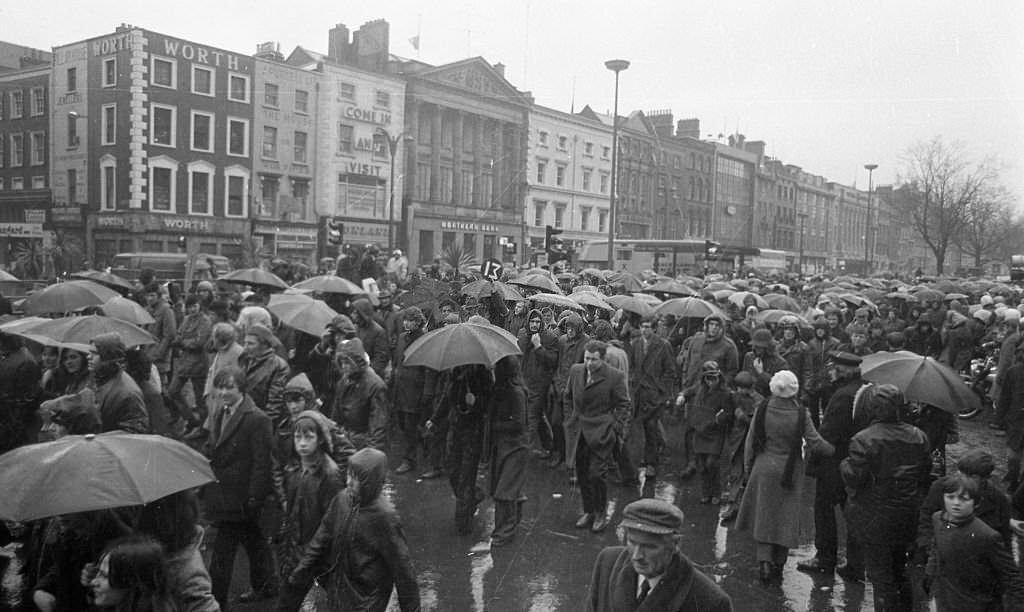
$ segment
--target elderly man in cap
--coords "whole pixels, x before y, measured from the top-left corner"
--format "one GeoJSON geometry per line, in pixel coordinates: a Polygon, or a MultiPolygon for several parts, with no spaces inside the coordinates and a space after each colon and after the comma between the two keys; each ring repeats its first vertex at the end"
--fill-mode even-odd
{"type": "Polygon", "coordinates": [[[680,549],[684,514],[678,507],[663,500],[644,498],[625,506],[621,527],[624,546],[605,547],[599,554],[595,564],[585,609],[589,612],[680,612],[684,611],[727,612],[733,609],[731,599],[713,580],[696,568],[680,549]]]}
{"type": "Polygon", "coordinates": [[[871,416],[868,410],[863,408],[855,412],[855,399],[864,382],[860,373],[861,358],[850,353],[835,351],[829,353],[827,367],[835,389],[825,409],[819,430],[820,435],[835,447],[835,453],[831,457],[814,456],[808,464],[807,474],[817,477],[814,504],[814,515],[816,555],[812,559],[796,564],[799,571],[828,574],[837,573],[843,578],[854,581],[862,581],[864,577],[864,566],[860,547],[851,530],[847,530],[846,552],[846,565],[838,566],[838,540],[836,516],[836,507],[845,508],[847,497],[839,466],[848,455],[850,440],[858,432],[870,424],[871,416]]]}
{"type": "Polygon", "coordinates": [[[388,402],[386,385],[370,366],[363,343],[357,338],[340,342],[336,350],[336,363],[342,375],[338,383],[330,417],[342,428],[357,450],[368,447],[387,451],[388,402]]]}

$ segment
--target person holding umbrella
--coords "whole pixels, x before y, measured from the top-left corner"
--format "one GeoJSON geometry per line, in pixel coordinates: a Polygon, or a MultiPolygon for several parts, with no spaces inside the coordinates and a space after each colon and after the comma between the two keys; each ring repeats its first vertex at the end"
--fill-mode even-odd
{"type": "Polygon", "coordinates": [[[42,376],[42,371],[36,360],[24,346],[20,337],[5,333],[0,333],[0,403],[4,407],[0,414],[0,453],[33,441],[38,425],[33,426],[34,412],[40,389],[39,382],[42,376]]]}

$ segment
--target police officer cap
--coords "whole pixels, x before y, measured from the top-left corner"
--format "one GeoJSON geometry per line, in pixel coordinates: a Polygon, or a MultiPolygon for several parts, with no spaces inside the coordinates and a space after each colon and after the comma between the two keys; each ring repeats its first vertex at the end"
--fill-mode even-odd
{"type": "Polygon", "coordinates": [[[862,359],[861,357],[851,353],[843,351],[828,351],[828,362],[833,365],[839,365],[843,366],[856,367],[860,366],[862,359]]]}
{"type": "Polygon", "coordinates": [[[620,525],[625,528],[637,530],[655,534],[663,534],[680,533],[684,523],[684,515],[681,509],[674,504],[659,499],[649,498],[643,498],[626,506],[623,511],[623,519],[620,525]]]}

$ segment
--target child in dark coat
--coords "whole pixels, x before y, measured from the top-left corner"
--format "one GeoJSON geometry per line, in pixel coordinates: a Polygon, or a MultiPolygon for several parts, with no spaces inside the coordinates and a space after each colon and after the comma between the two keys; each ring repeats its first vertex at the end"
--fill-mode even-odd
{"type": "Polygon", "coordinates": [[[728,432],[724,457],[727,464],[726,482],[723,497],[726,505],[722,513],[722,523],[727,524],[736,517],[745,486],[744,461],[744,446],[749,427],[757,406],[764,402],[765,398],[754,389],[755,380],[749,372],[739,372],[734,379],[736,389],[733,393],[733,420],[728,432]]]}
{"type": "Polygon", "coordinates": [[[689,409],[688,419],[695,431],[692,447],[697,459],[697,470],[702,479],[700,503],[705,504],[711,503],[716,505],[720,502],[721,486],[719,462],[728,429],[733,419],[733,405],[732,394],[725,385],[717,361],[708,361],[703,364],[701,380],[685,392],[689,409]]]}

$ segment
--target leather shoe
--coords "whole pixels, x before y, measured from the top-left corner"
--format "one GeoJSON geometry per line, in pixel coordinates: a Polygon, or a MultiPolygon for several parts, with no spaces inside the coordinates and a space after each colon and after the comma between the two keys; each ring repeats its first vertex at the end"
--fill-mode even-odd
{"type": "Polygon", "coordinates": [[[608,519],[603,515],[599,515],[594,519],[591,531],[595,533],[599,533],[603,532],[606,528],[608,524],[608,519]]]}
{"type": "Polygon", "coordinates": [[[835,573],[846,580],[857,582],[863,582],[865,577],[865,571],[861,568],[852,567],[847,563],[845,563],[835,568],[835,573]]]}
{"type": "Polygon", "coordinates": [[[404,460],[398,467],[395,471],[396,474],[404,474],[409,472],[414,469],[414,465],[410,462],[408,460],[404,460]]]}
{"type": "Polygon", "coordinates": [[[594,522],[594,518],[593,514],[585,513],[578,518],[575,524],[576,528],[583,529],[588,527],[594,522]]]}
{"type": "Polygon", "coordinates": [[[796,568],[799,571],[810,573],[815,573],[830,574],[836,571],[836,564],[824,561],[817,557],[814,557],[809,560],[797,563],[796,568]]]}
{"type": "Polygon", "coordinates": [[[428,471],[420,475],[420,478],[427,480],[428,479],[435,479],[443,475],[443,470],[436,468],[428,471]]]}

